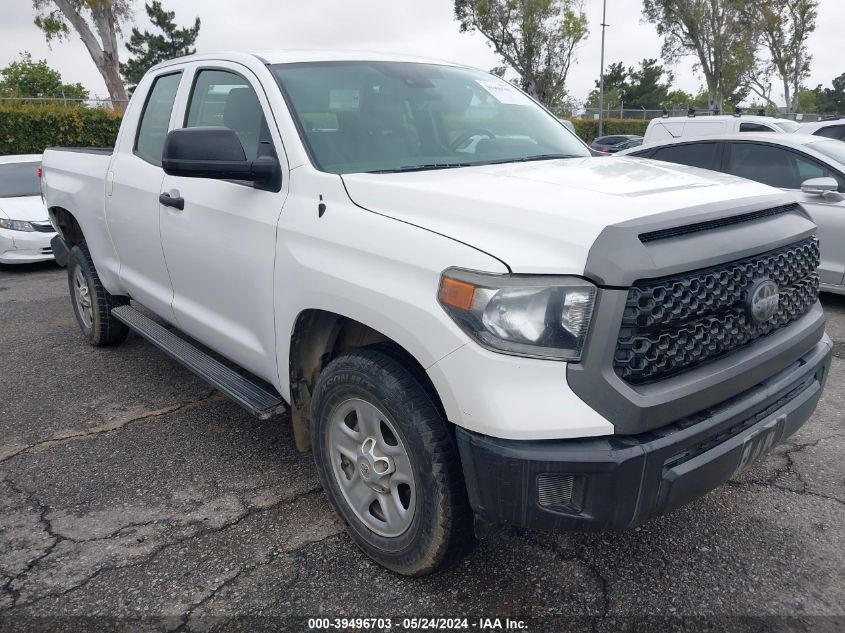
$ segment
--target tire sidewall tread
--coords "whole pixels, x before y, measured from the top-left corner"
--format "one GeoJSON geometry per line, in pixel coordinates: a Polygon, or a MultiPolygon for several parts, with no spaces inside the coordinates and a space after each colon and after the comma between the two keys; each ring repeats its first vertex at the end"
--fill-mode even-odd
{"type": "Polygon", "coordinates": [[[366,348],[338,356],[319,375],[312,400],[312,445],[321,480],[332,504],[345,523],[348,532],[362,550],[382,565],[405,575],[424,575],[457,558],[472,542],[471,520],[458,453],[448,425],[424,388],[403,364],[379,351],[366,348]],[[348,506],[336,481],[326,453],[326,425],[334,408],[351,397],[358,397],[369,401],[389,417],[397,430],[413,464],[416,490],[416,511],[411,526],[399,537],[390,538],[379,536],[367,528],[348,506]]]}
{"type": "Polygon", "coordinates": [[[112,316],[111,311],[114,307],[130,303],[128,297],[111,295],[101,283],[89,251],[85,244],[79,244],[72,247],[69,256],[67,268],[70,296],[75,317],[83,334],[92,346],[108,346],[117,344],[125,340],[128,333],[128,327],[112,316]],[[89,293],[92,303],[92,325],[89,329],[83,322],[75,299],[74,280],[75,272],[77,267],[81,268],[89,288],[89,293]]]}

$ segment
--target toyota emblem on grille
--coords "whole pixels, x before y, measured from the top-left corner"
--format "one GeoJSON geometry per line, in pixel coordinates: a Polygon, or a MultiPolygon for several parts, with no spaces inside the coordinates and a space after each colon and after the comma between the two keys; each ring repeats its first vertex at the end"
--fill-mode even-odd
{"type": "Polygon", "coordinates": [[[780,295],[778,285],[770,279],[765,278],[756,281],[751,287],[748,293],[747,306],[748,314],[755,323],[764,323],[773,317],[777,311],[779,304],[780,295]]]}

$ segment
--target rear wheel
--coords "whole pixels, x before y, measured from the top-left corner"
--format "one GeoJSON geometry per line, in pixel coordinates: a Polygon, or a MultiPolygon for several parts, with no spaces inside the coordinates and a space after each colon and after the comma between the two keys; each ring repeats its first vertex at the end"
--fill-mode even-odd
{"type": "Polygon", "coordinates": [[[73,247],[70,252],[67,266],[70,295],[76,319],[83,334],[92,346],[105,346],[117,344],[125,340],[129,328],[111,315],[111,309],[121,305],[127,305],[129,301],[128,297],[111,295],[102,285],[86,245],[82,244],[73,247]]]}
{"type": "Polygon", "coordinates": [[[378,351],[363,349],[336,358],[320,374],[312,401],[312,444],[319,473],[329,499],[346,523],[348,532],[363,551],[383,566],[406,575],[423,575],[454,559],[473,542],[471,522],[457,450],[447,424],[423,387],[401,363],[378,351]]]}

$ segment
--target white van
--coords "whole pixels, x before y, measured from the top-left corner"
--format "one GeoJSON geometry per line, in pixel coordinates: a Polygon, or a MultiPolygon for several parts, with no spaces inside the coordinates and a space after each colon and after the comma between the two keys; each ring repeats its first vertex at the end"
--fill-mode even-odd
{"type": "Polygon", "coordinates": [[[771,132],[782,133],[790,131],[782,126],[793,122],[772,117],[756,116],[717,115],[698,117],[666,117],[651,120],[644,136],[644,144],[648,144],[685,137],[695,137],[738,132],[771,132]]]}

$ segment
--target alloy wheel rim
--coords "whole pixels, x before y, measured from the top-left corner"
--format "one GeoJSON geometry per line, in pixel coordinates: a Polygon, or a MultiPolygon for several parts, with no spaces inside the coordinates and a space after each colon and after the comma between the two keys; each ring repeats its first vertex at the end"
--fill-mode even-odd
{"type": "Polygon", "coordinates": [[[90,329],[92,327],[93,319],[92,304],[90,290],[81,268],[77,266],[74,277],[74,293],[76,303],[80,317],[85,327],[90,329]]]}
{"type": "Polygon", "coordinates": [[[410,526],[414,516],[416,501],[416,488],[411,462],[404,444],[390,419],[375,406],[361,399],[354,398],[342,402],[332,413],[327,441],[332,473],[348,505],[354,513],[370,530],[384,537],[396,537],[405,532],[410,526]]]}

